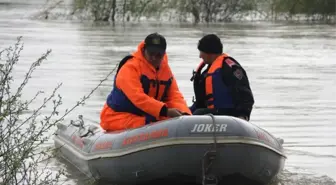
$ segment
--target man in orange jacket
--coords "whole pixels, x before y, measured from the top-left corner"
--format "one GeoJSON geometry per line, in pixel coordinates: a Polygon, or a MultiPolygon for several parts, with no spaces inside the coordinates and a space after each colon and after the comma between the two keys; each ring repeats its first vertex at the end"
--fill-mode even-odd
{"type": "Polygon", "coordinates": [[[108,96],[100,115],[101,120],[100,124],[102,128],[108,131],[121,130],[140,127],[146,124],[166,119],[183,115],[190,115],[191,113],[182,95],[179,90],[175,79],[168,64],[168,59],[166,53],[166,39],[158,33],[154,33],[147,36],[138,46],[137,51],[121,60],[118,67],[117,74],[115,75],[114,86],[111,92],[108,96]]]}

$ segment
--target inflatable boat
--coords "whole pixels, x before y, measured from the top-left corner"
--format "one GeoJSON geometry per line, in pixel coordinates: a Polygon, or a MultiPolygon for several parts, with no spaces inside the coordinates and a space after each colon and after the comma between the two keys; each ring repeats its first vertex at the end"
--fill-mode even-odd
{"type": "Polygon", "coordinates": [[[193,116],[184,116],[154,123],[139,128],[115,132],[106,132],[97,125],[84,125],[83,122],[58,125],[54,141],[60,155],[89,177],[106,181],[112,184],[148,184],[152,182],[173,182],[209,185],[226,184],[228,177],[234,177],[238,180],[246,179],[248,184],[269,184],[283,168],[286,157],[282,148],[283,140],[275,137],[263,129],[249,122],[231,116],[195,115],[193,116]]]}

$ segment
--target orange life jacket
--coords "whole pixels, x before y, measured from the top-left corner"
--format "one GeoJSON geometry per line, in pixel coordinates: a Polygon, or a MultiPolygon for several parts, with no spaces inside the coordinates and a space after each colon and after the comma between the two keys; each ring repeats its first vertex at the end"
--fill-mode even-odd
{"type": "MultiPolygon", "coordinates": [[[[232,108],[234,107],[231,93],[229,89],[223,81],[222,78],[222,70],[223,61],[224,61],[230,66],[235,65],[234,61],[230,59],[225,59],[229,56],[226,54],[222,54],[222,55],[216,58],[216,59],[211,65],[205,77],[205,95],[204,100],[197,100],[197,95],[196,97],[196,101],[205,101],[206,103],[207,108],[215,108],[217,109],[232,108]]],[[[196,71],[196,75],[200,76],[201,72],[205,65],[206,64],[202,61],[199,65],[196,71]]],[[[194,87],[194,89],[199,89],[199,87],[194,87]]],[[[197,82],[195,83],[194,81],[194,86],[196,86],[197,82]]],[[[197,92],[194,93],[197,94],[197,92]]]]}
{"type": "Polygon", "coordinates": [[[138,50],[132,54],[133,57],[129,59],[120,69],[115,78],[114,86],[101,113],[101,125],[104,130],[121,130],[131,128],[136,128],[148,123],[166,119],[168,118],[160,116],[160,111],[165,104],[169,108],[176,108],[182,112],[190,114],[191,113],[179,89],[168,64],[168,59],[166,53],[165,55],[159,69],[155,69],[144,57],[142,53],[144,42],[141,42],[138,47],[138,50]]]}
{"type": "MultiPolygon", "coordinates": [[[[172,74],[167,73],[160,79],[152,73],[147,70],[144,70],[140,78],[140,81],[142,85],[143,90],[145,94],[149,95],[155,99],[163,102],[167,97],[168,91],[171,85],[173,79],[172,74]]],[[[145,116],[146,120],[146,124],[157,121],[155,117],[143,111],[134,105],[125,94],[121,89],[116,86],[115,82],[112,92],[109,95],[107,99],[107,105],[115,111],[120,112],[127,112],[135,114],[141,116],[145,116]]],[[[129,60],[133,57],[132,54],[131,56],[127,56],[120,62],[119,69],[129,60]]],[[[114,78],[116,79],[118,71],[114,78]]]]}

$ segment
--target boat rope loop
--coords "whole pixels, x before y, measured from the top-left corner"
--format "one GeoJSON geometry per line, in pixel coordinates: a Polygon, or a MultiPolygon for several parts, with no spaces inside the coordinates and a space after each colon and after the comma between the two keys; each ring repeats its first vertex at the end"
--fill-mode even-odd
{"type": "Polygon", "coordinates": [[[217,153],[217,139],[216,135],[217,129],[215,120],[215,116],[211,114],[208,115],[211,117],[213,126],[213,140],[214,140],[212,149],[206,151],[202,159],[202,185],[216,185],[218,184],[218,180],[216,176],[213,174],[211,174],[209,173],[215,159],[216,159],[217,153]]]}
{"type": "Polygon", "coordinates": [[[85,126],[84,128],[84,122],[83,117],[84,116],[80,115],[78,116],[78,120],[74,121],[72,120],[71,119],[70,124],[76,127],[78,127],[78,132],[79,130],[80,136],[81,138],[86,137],[90,135],[94,135],[94,130],[97,128],[93,127],[88,127],[90,128],[86,130],[85,126]]]}

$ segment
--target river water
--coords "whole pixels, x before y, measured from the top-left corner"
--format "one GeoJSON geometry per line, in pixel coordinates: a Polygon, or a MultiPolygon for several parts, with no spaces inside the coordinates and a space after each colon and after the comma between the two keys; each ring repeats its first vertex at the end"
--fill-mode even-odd
{"type": "MultiPolygon", "coordinates": [[[[83,96],[89,93],[114,67],[123,56],[135,50],[138,43],[148,34],[152,32],[159,32],[166,37],[168,44],[167,50],[170,64],[179,86],[189,105],[193,95],[192,84],[189,80],[193,69],[195,69],[200,61],[198,57],[197,42],[204,33],[216,33],[221,37],[224,45],[224,50],[238,60],[244,67],[248,74],[255,98],[255,104],[250,121],[264,128],[276,136],[283,138],[285,142],[284,146],[288,157],[284,171],[280,176],[279,182],[273,183],[286,185],[303,184],[335,184],[336,176],[336,95],[336,39],[335,26],[325,25],[294,24],[284,23],[261,23],[256,22],[205,26],[206,25],[193,26],[189,25],[167,24],[141,23],[111,26],[111,25],[82,22],[39,20],[30,19],[28,15],[33,12],[33,6],[22,4],[0,4],[0,49],[7,47],[16,43],[16,37],[23,36],[24,48],[21,54],[21,59],[15,69],[15,77],[21,80],[30,65],[48,49],[53,49],[48,59],[34,74],[25,91],[24,98],[30,98],[40,89],[49,94],[58,83],[63,83],[59,92],[63,98],[63,109],[68,108],[74,104],[83,96]]],[[[96,91],[83,107],[79,107],[68,119],[74,118],[81,113],[87,120],[99,122],[99,113],[113,84],[113,76],[109,76],[107,81],[96,91]]],[[[77,173],[75,169],[66,167],[56,159],[53,169],[66,168],[69,175],[68,184],[81,184],[84,177],[77,173]]],[[[53,146],[52,139],[45,146],[53,146]]]]}

